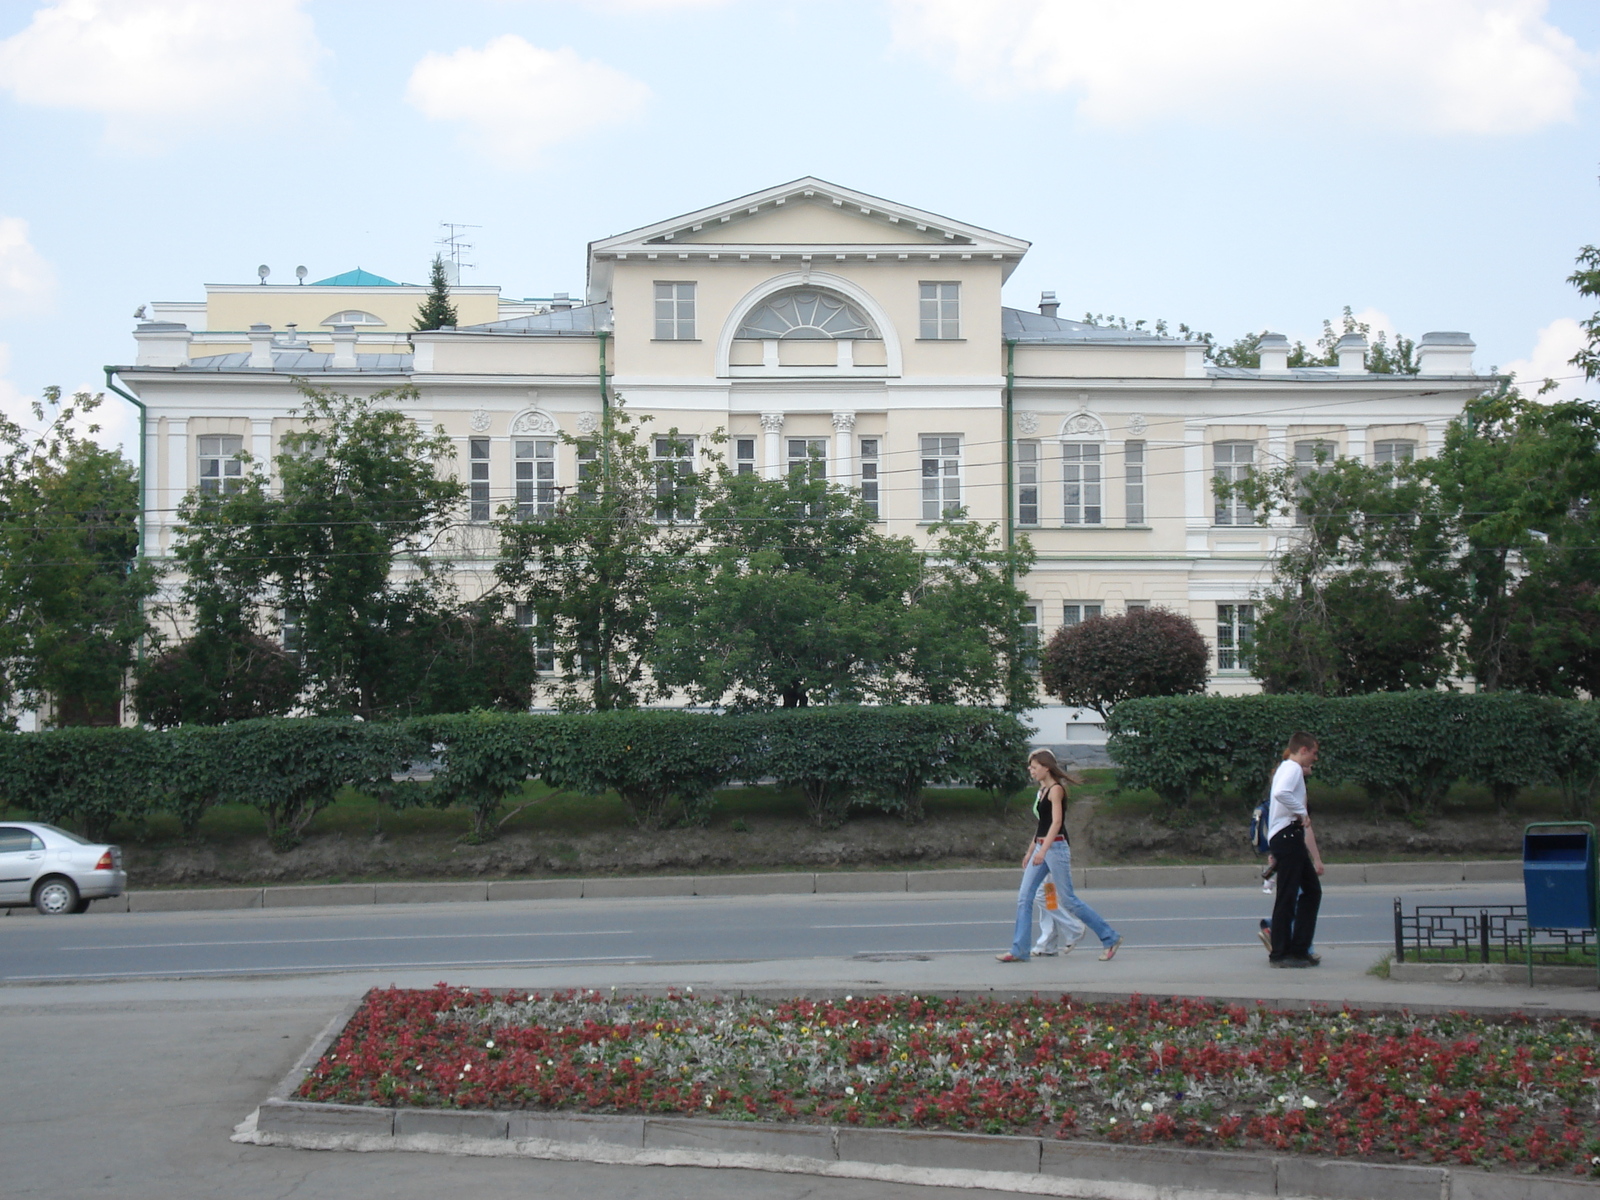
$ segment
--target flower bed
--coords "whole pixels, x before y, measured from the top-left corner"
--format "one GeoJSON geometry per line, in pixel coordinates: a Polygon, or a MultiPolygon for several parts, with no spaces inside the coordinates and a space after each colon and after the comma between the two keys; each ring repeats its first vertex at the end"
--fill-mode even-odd
{"type": "Polygon", "coordinates": [[[1286,1012],[1193,1000],[1084,1004],[1067,997],[1018,1003],[873,995],[829,1001],[620,996],[593,992],[499,995],[440,984],[432,990],[374,990],[295,1094],[305,1100],[374,1105],[682,1114],[760,1120],[932,1129],[1356,1157],[1378,1161],[1439,1162],[1600,1175],[1600,1022],[1465,1014],[1429,1017],[1356,1011],[1286,1012]]]}

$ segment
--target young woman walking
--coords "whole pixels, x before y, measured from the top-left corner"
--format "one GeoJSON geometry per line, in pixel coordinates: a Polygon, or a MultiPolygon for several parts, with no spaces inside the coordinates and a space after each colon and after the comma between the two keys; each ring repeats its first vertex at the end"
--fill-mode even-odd
{"type": "Polygon", "coordinates": [[[1040,785],[1035,807],[1037,821],[1036,834],[1022,860],[1023,872],[1011,951],[996,957],[1002,963],[1029,961],[1034,896],[1047,876],[1054,882],[1058,903],[1099,937],[1103,945],[1102,961],[1113,959],[1123,939],[1098,913],[1076,896],[1071,883],[1070,849],[1064,822],[1067,782],[1082,782],[1070,776],[1061,768],[1051,750],[1039,749],[1029,756],[1028,774],[1040,785]]]}

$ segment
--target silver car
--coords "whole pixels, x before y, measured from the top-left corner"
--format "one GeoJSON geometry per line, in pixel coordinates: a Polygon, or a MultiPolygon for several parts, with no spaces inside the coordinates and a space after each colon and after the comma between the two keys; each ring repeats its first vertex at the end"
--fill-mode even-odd
{"type": "Polygon", "coordinates": [[[121,895],[127,886],[120,847],[93,843],[48,823],[0,821],[0,907],[34,906],[43,915],[86,912],[91,900],[121,895]]]}

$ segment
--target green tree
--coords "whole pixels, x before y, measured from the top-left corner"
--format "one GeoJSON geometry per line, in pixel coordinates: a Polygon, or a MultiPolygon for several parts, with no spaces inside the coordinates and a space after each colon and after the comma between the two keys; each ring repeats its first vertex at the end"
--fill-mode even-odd
{"type": "Polygon", "coordinates": [[[443,255],[435,255],[430,268],[430,289],[419,308],[413,327],[418,331],[436,330],[442,327],[455,327],[458,319],[456,310],[449,298],[449,284],[443,255]]]}
{"type": "Polygon", "coordinates": [[[358,398],[301,384],[300,427],[282,436],[271,487],[266,475],[247,471],[235,492],[192,491],[181,503],[175,556],[185,573],[181,592],[197,630],[238,645],[253,636],[275,635],[304,661],[305,700],[314,711],[374,716],[417,711],[417,699],[396,666],[404,657],[404,639],[450,604],[446,562],[432,553],[457,516],[463,490],[458,480],[440,476],[436,468],[454,452],[443,430],[422,433],[400,409],[417,396],[410,388],[358,398]]]}
{"type": "Polygon", "coordinates": [[[646,427],[650,418],[631,415],[620,398],[614,400],[594,435],[562,439],[578,449],[580,479],[543,513],[535,502],[505,507],[497,524],[501,550],[496,572],[501,593],[530,611],[540,642],[551,647],[558,670],[554,683],[559,706],[566,709],[625,710],[662,694],[660,683],[647,669],[647,657],[660,631],[657,597],[673,574],[692,561],[703,532],[692,520],[705,475],[691,470],[690,441],[673,430],[652,435],[646,427]]]}
{"type": "Polygon", "coordinates": [[[144,605],[155,589],[155,571],[139,557],[140,485],[132,465],[75,431],[75,423],[92,414],[104,397],[80,393],[64,404],[59,389],[51,387],[32,409],[44,432],[33,434],[0,417],[0,713],[10,704],[52,702],[57,725],[116,724],[125,680],[147,626],[144,605]]]}
{"type": "Polygon", "coordinates": [[[275,642],[258,635],[231,636],[212,627],[143,661],[139,666],[133,697],[141,719],[161,729],[190,724],[211,725],[284,714],[292,708],[302,686],[297,661],[275,642]]]}
{"type": "Polygon", "coordinates": [[[1038,702],[1032,661],[1038,650],[1032,639],[1037,627],[1026,621],[1027,594],[1015,586],[1015,579],[1026,575],[1035,560],[1034,548],[1025,536],[1008,549],[999,543],[996,526],[954,519],[940,523],[931,530],[934,540],[922,562],[921,577],[912,590],[904,620],[900,663],[903,674],[902,701],[942,705],[1000,706],[1011,712],[1031,708],[1038,702]]]}
{"type": "Polygon", "coordinates": [[[798,467],[776,480],[721,470],[702,510],[707,542],[702,552],[663,578],[655,596],[664,616],[649,658],[662,684],[683,689],[698,702],[756,709],[889,698],[904,643],[907,598],[924,574],[920,555],[909,539],[886,537],[875,530],[872,516],[846,490],[829,486],[818,471],[798,467]]]}

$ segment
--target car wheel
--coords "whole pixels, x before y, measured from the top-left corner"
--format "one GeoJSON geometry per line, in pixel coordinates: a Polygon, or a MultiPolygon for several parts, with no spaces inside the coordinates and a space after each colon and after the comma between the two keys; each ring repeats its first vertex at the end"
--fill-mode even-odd
{"type": "Polygon", "coordinates": [[[33,895],[34,908],[42,915],[60,915],[77,911],[80,900],[77,888],[70,879],[58,876],[45,879],[36,886],[33,895]]]}

